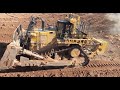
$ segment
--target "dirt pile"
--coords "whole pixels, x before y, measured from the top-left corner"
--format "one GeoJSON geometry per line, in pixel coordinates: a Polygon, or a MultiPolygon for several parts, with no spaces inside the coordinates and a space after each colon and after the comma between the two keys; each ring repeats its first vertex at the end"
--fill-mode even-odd
{"type": "Polygon", "coordinates": [[[91,29],[90,27],[91,31],[97,33],[95,32],[101,33],[99,32],[109,33],[109,29],[114,26],[114,24],[115,22],[110,20],[107,18],[105,13],[83,13],[78,15],[82,16],[81,17],[81,20],[85,22],[85,23],[89,23],[91,27],[91,29]]]}

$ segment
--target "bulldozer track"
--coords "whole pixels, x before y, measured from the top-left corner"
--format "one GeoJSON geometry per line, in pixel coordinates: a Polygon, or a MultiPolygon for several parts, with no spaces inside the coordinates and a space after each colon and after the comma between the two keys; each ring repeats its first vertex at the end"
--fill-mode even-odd
{"type": "Polygon", "coordinates": [[[120,75],[119,70],[120,72],[120,62],[112,61],[91,61],[87,66],[81,67],[82,66],[74,67],[57,67],[59,66],[55,67],[43,67],[30,65],[30,67],[18,67],[10,69],[5,69],[7,70],[1,69],[0,68],[0,73],[6,74],[9,73],[9,74],[11,73],[17,75],[18,72],[21,76],[23,76],[21,75],[25,76],[26,74],[29,74],[33,72],[34,70],[34,74],[41,75],[39,76],[44,76],[45,72],[47,72],[47,76],[49,76],[49,74],[56,74],[57,72],[58,76],[60,74],[61,76],[61,73],[71,75],[71,74],[73,71],[76,76],[79,72],[79,76],[86,76],[87,74],[96,73],[96,72],[98,73],[102,73],[103,75],[107,73],[109,77],[111,75],[115,76],[113,75],[115,74],[120,75]],[[28,72],[24,74],[25,75],[23,75],[23,74],[23,72],[28,72]],[[114,74],[109,74],[112,73],[114,74]],[[41,74],[38,74],[39,73],[41,74]]]}
{"type": "MultiPolygon", "coordinates": [[[[81,71],[88,70],[92,71],[103,70],[120,70],[120,62],[114,61],[105,61],[101,60],[103,61],[96,60],[95,61],[91,61],[88,65],[83,67],[84,66],[79,66],[71,67],[73,66],[68,67],[70,66],[67,67],[67,66],[64,67],[58,66],[53,67],[45,66],[40,67],[42,66],[38,65],[38,62],[35,66],[35,62],[33,66],[33,64],[29,64],[29,68],[28,65],[27,67],[23,66],[25,67],[21,67],[17,68],[18,67],[14,68],[8,68],[5,70],[4,68],[0,69],[0,72],[5,72],[5,73],[9,71],[10,72],[15,71],[13,72],[18,72],[33,71],[45,70],[49,69],[47,70],[52,70],[57,69],[64,70],[69,69],[67,70],[75,69],[75,70],[79,69],[81,71]]],[[[28,64],[24,64],[26,65],[28,64]]]]}
{"type": "Polygon", "coordinates": [[[90,61],[90,63],[86,66],[80,68],[85,69],[90,69],[95,70],[98,69],[96,70],[100,69],[98,70],[109,69],[107,70],[112,69],[120,69],[120,62],[114,61],[105,61],[101,60],[103,61],[99,61],[95,60],[97,61],[90,61]]]}

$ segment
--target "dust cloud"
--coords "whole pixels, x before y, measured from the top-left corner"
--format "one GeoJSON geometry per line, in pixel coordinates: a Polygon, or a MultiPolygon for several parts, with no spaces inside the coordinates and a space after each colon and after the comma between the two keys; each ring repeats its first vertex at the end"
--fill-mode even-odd
{"type": "Polygon", "coordinates": [[[109,20],[115,22],[113,27],[111,28],[110,29],[110,34],[120,34],[120,13],[107,13],[106,16],[109,20]]]}

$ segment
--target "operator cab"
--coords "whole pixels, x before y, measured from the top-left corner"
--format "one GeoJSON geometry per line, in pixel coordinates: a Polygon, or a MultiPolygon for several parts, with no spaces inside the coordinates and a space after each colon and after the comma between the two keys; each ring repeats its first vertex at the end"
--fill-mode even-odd
{"type": "Polygon", "coordinates": [[[58,20],[57,23],[57,37],[60,38],[71,38],[71,34],[72,28],[73,27],[72,23],[68,22],[70,21],[64,20],[58,20]]]}

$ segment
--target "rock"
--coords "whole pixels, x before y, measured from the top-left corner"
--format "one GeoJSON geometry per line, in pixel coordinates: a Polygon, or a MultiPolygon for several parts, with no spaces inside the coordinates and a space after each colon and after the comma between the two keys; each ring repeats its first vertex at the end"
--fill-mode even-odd
{"type": "Polygon", "coordinates": [[[5,26],[5,24],[2,24],[2,26],[5,26]]]}

